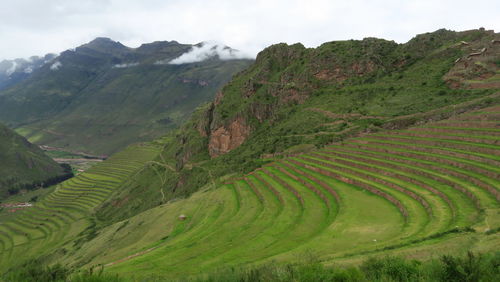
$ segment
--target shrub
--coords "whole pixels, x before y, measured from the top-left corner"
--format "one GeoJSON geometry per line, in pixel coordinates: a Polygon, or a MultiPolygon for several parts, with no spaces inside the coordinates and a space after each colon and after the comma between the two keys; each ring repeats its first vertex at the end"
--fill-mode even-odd
{"type": "Polygon", "coordinates": [[[53,282],[66,281],[66,280],[71,272],[69,269],[59,264],[52,266],[43,266],[40,261],[36,260],[32,260],[27,262],[21,266],[15,269],[8,272],[3,278],[5,281],[9,281],[38,282],[53,282]]]}
{"type": "Polygon", "coordinates": [[[365,273],[367,278],[372,281],[376,280],[385,281],[387,280],[392,281],[413,281],[418,280],[419,276],[420,276],[418,267],[419,263],[415,261],[407,261],[402,258],[396,257],[388,257],[381,259],[371,258],[364,262],[361,266],[361,270],[365,273]]]}
{"type": "Polygon", "coordinates": [[[442,266],[440,275],[441,281],[461,281],[465,282],[474,281],[498,281],[500,278],[500,253],[496,253],[495,255],[487,257],[480,255],[476,255],[471,252],[468,252],[467,256],[463,257],[444,256],[441,258],[442,266]]]}

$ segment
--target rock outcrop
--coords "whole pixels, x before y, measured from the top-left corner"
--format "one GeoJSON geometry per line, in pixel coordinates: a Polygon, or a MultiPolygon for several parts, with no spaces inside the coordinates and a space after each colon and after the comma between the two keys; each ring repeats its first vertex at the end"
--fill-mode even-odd
{"type": "Polygon", "coordinates": [[[209,155],[213,158],[227,153],[241,145],[254,131],[258,131],[261,124],[267,123],[271,125],[287,117],[280,110],[306,102],[314,92],[318,95],[318,88],[338,89],[363,82],[368,83],[390,73],[402,70],[433,52],[433,57],[461,55],[444,79],[451,88],[498,88],[498,66],[497,62],[499,45],[495,43],[498,36],[493,31],[473,30],[458,33],[446,30],[439,30],[435,32],[419,35],[405,44],[374,38],[359,40],[338,41],[325,43],[317,48],[306,48],[300,44],[289,45],[282,43],[271,46],[259,53],[254,64],[249,68],[235,76],[232,81],[216,94],[207,123],[199,124],[198,129],[202,137],[207,137],[209,155]]]}
{"type": "Polygon", "coordinates": [[[222,154],[228,153],[230,151],[236,148],[242,144],[250,134],[250,127],[246,123],[244,119],[240,117],[236,117],[228,126],[221,126],[212,131],[209,138],[209,142],[208,146],[210,155],[212,157],[216,157],[222,154]]]}
{"type": "Polygon", "coordinates": [[[489,31],[483,31],[487,36],[479,40],[476,40],[465,45],[460,43],[448,48],[459,48],[463,54],[454,61],[454,65],[446,74],[443,78],[450,88],[458,89],[462,88],[477,89],[496,89],[500,88],[500,80],[498,60],[500,52],[500,45],[495,43],[500,36],[500,34],[489,31]]]}
{"type": "Polygon", "coordinates": [[[317,88],[324,84],[343,85],[350,78],[368,76],[378,71],[385,70],[392,67],[391,63],[387,63],[382,59],[398,47],[395,42],[371,38],[367,38],[361,41],[334,42],[326,43],[316,49],[308,49],[300,44],[288,45],[283,43],[274,45],[260,52],[257,57],[254,65],[238,75],[216,95],[210,119],[209,131],[204,131],[206,124],[198,126],[201,136],[208,137],[208,147],[209,153],[212,158],[225,154],[241,145],[258,125],[267,122],[272,123],[279,119],[277,112],[284,107],[304,103],[317,88]]]}

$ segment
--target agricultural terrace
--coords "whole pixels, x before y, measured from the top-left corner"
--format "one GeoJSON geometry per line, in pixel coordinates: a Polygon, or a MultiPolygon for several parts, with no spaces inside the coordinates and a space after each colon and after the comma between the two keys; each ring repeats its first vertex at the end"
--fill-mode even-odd
{"type": "MultiPolygon", "coordinates": [[[[132,146],[110,158],[105,162],[100,163],[83,173],[58,185],[55,190],[32,207],[16,212],[14,216],[0,222],[0,269],[7,269],[12,261],[20,262],[36,256],[52,253],[60,247],[78,237],[81,232],[92,225],[89,215],[118,188],[147,162],[157,156],[159,148],[147,145],[132,146]]],[[[68,249],[58,249],[65,253],[68,249]]]]}
{"type": "MultiPolygon", "coordinates": [[[[369,255],[398,254],[413,257],[427,258],[445,253],[460,253],[470,249],[482,251],[494,249],[500,242],[497,232],[500,225],[500,152],[499,137],[500,107],[496,106],[456,116],[450,119],[404,130],[375,133],[352,139],[309,153],[276,161],[239,179],[235,179],[215,189],[205,189],[196,193],[189,198],[168,203],[106,228],[93,240],[83,245],[81,251],[75,253],[74,258],[83,257],[88,266],[102,264],[107,271],[139,276],[152,274],[170,276],[204,273],[225,266],[235,266],[265,262],[270,260],[291,261],[307,253],[315,253],[325,264],[354,262],[369,255]]],[[[94,198],[86,198],[81,208],[91,206],[94,198]]],[[[11,231],[5,235],[10,240],[19,240],[11,231]]]]}

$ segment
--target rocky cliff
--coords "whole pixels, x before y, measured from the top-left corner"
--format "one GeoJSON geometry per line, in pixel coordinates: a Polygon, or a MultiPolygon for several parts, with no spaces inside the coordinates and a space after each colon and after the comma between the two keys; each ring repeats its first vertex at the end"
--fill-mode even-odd
{"type": "Polygon", "coordinates": [[[211,156],[215,157],[228,152],[240,146],[250,135],[256,126],[267,121],[272,122],[277,109],[291,105],[301,104],[305,102],[313,91],[326,85],[334,85],[339,87],[352,83],[356,79],[370,76],[375,73],[388,71],[403,60],[387,62],[386,58],[399,47],[395,42],[372,38],[368,38],[360,41],[347,41],[326,43],[315,49],[307,49],[302,44],[287,45],[283,43],[271,46],[258,54],[255,64],[243,72],[237,77],[218,94],[214,104],[212,122],[210,127],[208,148],[211,156]]]}
{"type": "Polygon", "coordinates": [[[237,117],[227,126],[221,126],[211,131],[210,134],[208,149],[211,157],[215,157],[227,153],[232,150],[236,148],[242,144],[250,134],[250,127],[246,123],[245,119],[241,117],[237,117]]]}
{"type": "MultiPolygon", "coordinates": [[[[306,48],[300,44],[289,45],[281,43],[271,46],[259,53],[254,64],[236,77],[217,94],[211,113],[209,131],[205,133],[209,138],[208,149],[212,158],[225,154],[243,144],[258,128],[267,123],[274,124],[279,119],[286,119],[289,117],[278,114],[282,109],[306,103],[312,95],[320,96],[329,91],[349,89],[349,87],[361,88],[355,85],[369,85],[379,81],[387,81],[392,80],[394,85],[411,85],[422,79],[420,87],[425,87],[432,74],[436,79],[436,87],[444,81],[449,87],[457,89],[472,88],[494,89],[499,87],[498,61],[500,52],[500,40],[498,34],[483,29],[457,32],[442,29],[435,32],[418,35],[407,43],[401,44],[381,39],[367,38],[360,40],[336,41],[323,44],[317,48],[306,48]],[[415,72],[427,72],[405,82],[405,72],[412,68],[415,72]]],[[[373,88],[361,94],[362,98],[355,102],[366,106],[362,100],[368,101],[373,88]]],[[[357,106],[350,110],[365,115],[368,110],[359,111],[357,106]]],[[[394,92],[397,86],[387,86],[389,90],[394,92]]],[[[403,91],[405,86],[399,86],[403,91]]]]}
{"type": "MultiPolygon", "coordinates": [[[[128,196],[138,210],[145,210],[157,204],[159,199],[172,199],[185,196],[203,187],[218,184],[218,180],[249,172],[267,163],[270,159],[294,155],[366,133],[395,128],[404,128],[414,124],[448,117],[455,112],[461,112],[497,102],[499,96],[491,97],[497,90],[489,88],[475,89],[460,84],[452,88],[447,81],[447,74],[455,71],[457,58],[467,58],[471,48],[484,48],[483,43],[495,44],[498,34],[482,30],[462,32],[439,30],[417,36],[405,44],[398,44],[392,41],[371,38],[356,40],[330,42],[313,49],[297,44],[292,45],[280,44],[274,45],[259,53],[254,64],[238,74],[218,92],[213,102],[197,109],[190,119],[180,129],[164,138],[165,145],[159,162],[167,165],[144,170],[130,183],[143,183],[143,189],[137,189],[136,184],[123,187],[123,197],[128,196]],[[157,185],[153,181],[161,181],[162,189],[149,189],[157,185]],[[471,47],[461,45],[461,40],[469,43],[471,47]],[[455,107],[461,103],[467,107],[455,107]]],[[[486,62],[489,68],[497,68],[500,57],[487,51],[469,61],[469,66],[486,62]]],[[[121,210],[110,208],[103,212],[108,216],[112,214],[119,220],[123,219],[121,210]]]]}

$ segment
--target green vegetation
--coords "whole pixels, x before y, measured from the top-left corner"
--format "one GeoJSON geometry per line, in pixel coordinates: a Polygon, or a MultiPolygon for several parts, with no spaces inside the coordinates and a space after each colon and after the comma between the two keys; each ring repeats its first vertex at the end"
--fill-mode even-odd
{"type": "MultiPolygon", "coordinates": [[[[406,256],[422,259],[437,259],[442,254],[465,255],[467,251],[492,251],[498,243],[499,213],[498,145],[491,141],[497,132],[489,129],[492,123],[482,121],[498,119],[498,106],[481,109],[481,114],[468,113],[438,122],[408,129],[383,132],[350,139],[338,144],[272,162],[243,177],[214,181],[185,199],[169,200],[157,199],[159,206],[142,211],[134,206],[141,193],[159,194],[163,192],[142,190],[130,193],[124,202],[109,196],[129,192],[114,187],[125,187],[141,179],[136,177],[154,165],[159,169],[162,157],[153,160],[141,159],[134,170],[124,171],[126,161],[143,156],[147,147],[131,148],[65,183],[44,199],[28,214],[14,217],[1,228],[4,251],[11,254],[2,263],[4,269],[14,266],[8,258],[29,246],[34,257],[44,253],[49,265],[60,263],[76,269],[92,269],[103,267],[106,274],[117,274],[121,277],[174,279],[187,275],[195,277],[216,271],[222,266],[235,269],[231,272],[221,271],[213,277],[244,277],[253,271],[236,270],[253,264],[258,275],[272,276],[289,269],[288,275],[325,275],[326,279],[350,273],[361,280],[385,279],[393,270],[384,270],[384,264],[400,265],[412,281],[425,280],[428,275],[443,275],[428,264],[407,263],[397,259],[364,262],[359,270],[341,270],[320,266],[333,264],[356,265],[367,257],[406,256]],[[304,253],[314,253],[319,263],[309,272],[308,267],[258,268],[271,262],[297,264],[304,253]],[[30,225],[28,218],[40,217],[44,206],[59,210],[59,216],[42,229],[30,225]],[[472,123],[483,132],[481,136],[468,135],[469,141],[460,140],[468,131],[472,123]],[[111,216],[113,211],[129,211],[123,218],[111,216]],[[432,133],[437,126],[450,128],[432,133]],[[59,230],[74,230],[62,235],[59,230]],[[51,249],[57,249],[56,254],[48,255],[51,249]],[[97,211],[96,218],[91,217],[91,211],[97,211]],[[380,274],[368,274],[380,268],[380,274]]],[[[462,260],[448,258],[448,262],[459,276],[462,260]]],[[[162,174],[152,174],[158,183],[148,189],[161,189],[162,174]]],[[[157,145],[151,152],[150,159],[159,153],[157,145]]],[[[163,139],[158,144],[168,144],[168,139],[163,139]]],[[[490,275],[498,275],[490,270],[483,270],[490,275]]],[[[165,168],[164,172],[173,173],[172,168],[165,168]]]]}
{"type": "Polygon", "coordinates": [[[15,129],[31,142],[74,151],[81,151],[92,154],[107,155],[119,151],[134,142],[147,141],[157,138],[184,122],[196,107],[213,99],[217,90],[235,74],[250,64],[252,60],[233,60],[225,61],[214,59],[198,63],[179,65],[155,64],[161,60],[168,61],[190,50],[192,46],[175,42],[156,42],[133,49],[107,39],[100,38],[77,48],[74,52],[66,51],[54,60],[61,63],[61,67],[56,70],[50,69],[51,63],[45,65],[26,80],[0,91],[0,120],[15,129]]]}
{"type": "Polygon", "coordinates": [[[30,143],[25,139],[0,123],[0,200],[25,190],[33,190],[40,187],[46,187],[66,179],[73,176],[67,168],[61,166],[45,155],[43,151],[36,146],[30,143]]]}
{"type": "Polygon", "coordinates": [[[18,268],[3,275],[0,281],[7,281],[11,282],[15,281],[32,282],[62,282],[66,281],[79,282],[115,282],[124,281],[116,275],[103,274],[102,270],[95,272],[91,270],[80,272],[67,268],[59,264],[52,266],[43,266],[43,262],[39,260],[30,260],[18,268]]]}
{"type": "Polygon", "coordinates": [[[60,255],[71,255],[73,251],[78,250],[83,243],[97,236],[97,226],[92,214],[97,207],[114,192],[131,176],[142,168],[145,163],[156,156],[159,148],[154,145],[139,144],[128,148],[112,157],[105,162],[96,165],[87,171],[57,186],[51,193],[37,199],[33,206],[16,211],[9,216],[3,217],[0,227],[0,248],[1,252],[0,261],[0,268],[4,269],[41,257],[48,259],[58,259],[60,255]]]}
{"type": "Polygon", "coordinates": [[[498,276],[498,253],[500,222],[500,148],[498,131],[500,95],[494,88],[468,89],[449,84],[444,78],[454,63],[454,58],[466,56],[467,47],[460,46],[460,40],[469,40],[473,46],[491,41],[492,33],[480,31],[458,33],[442,30],[419,36],[404,45],[377,39],[327,43],[314,50],[282,44],[268,48],[259,55],[254,65],[234,78],[222,91],[213,103],[200,107],[182,127],[153,142],[130,147],[72,179],[61,184],[30,208],[9,217],[0,225],[0,272],[24,275],[23,264],[39,258],[48,271],[59,273],[58,268],[76,270],[80,274],[65,273],[64,280],[78,274],[91,280],[100,275],[114,279],[144,280],[259,281],[337,281],[457,281],[495,280],[498,276]],[[315,258],[313,262],[302,261],[309,253],[315,258]]]}
{"type": "Polygon", "coordinates": [[[459,257],[446,255],[437,260],[423,262],[416,260],[407,260],[397,257],[371,258],[365,261],[358,267],[326,267],[320,263],[313,260],[295,265],[279,265],[271,264],[249,269],[231,269],[223,270],[194,281],[312,281],[495,281],[500,278],[500,274],[498,266],[499,254],[495,253],[491,255],[477,255],[469,253],[464,257],[459,257]]]}
{"type": "Polygon", "coordinates": [[[131,277],[126,278],[115,275],[106,274],[101,271],[71,272],[71,270],[58,265],[51,267],[43,267],[40,262],[34,261],[26,264],[21,268],[4,276],[6,281],[20,281],[53,282],[74,281],[97,282],[104,281],[108,282],[117,281],[180,281],[247,282],[262,281],[279,282],[298,281],[296,282],[333,281],[359,282],[364,281],[497,281],[500,277],[500,271],[498,267],[500,256],[499,252],[486,255],[470,253],[462,257],[445,255],[438,259],[429,261],[409,260],[397,257],[370,258],[357,267],[346,267],[334,266],[326,267],[314,258],[308,258],[297,264],[276,264],[272,263],[250,268],[234,268],[222,269],[202,276],[185,279],[166,280],[157,276],[148,277],[147,280],[137,280],[131,277]]]}
{"type": "MultiPolygon", "coordinates": [[[[302,148],[303,152],[311,151],[312,145],[317,149],[334,142],[339,142],[360,134],[407,127],[428,121],[444,119],[462,112],[498,104],[500,97],[495,89],[475,89],[451,88],[444,78],[458,57],[465,57],[469,49],[460,45],[461,40],[469,41],[473,45],[489,44],[494,34],[477,30],[462,32],[440,30],[432,33],[420,35],[404,44],[370,38],[359,41],[343,41],[326,43],[315,49],[307,49],[299,44],[289,46],[282,44],[272,46],[259,53],[255,63],[235,77],[222,90],[215,102],[199,108],[188,122],[165,138],[169,140],[162,153],[160,162],[169,165],[148,168],[138,175],[134,184],[126,185],[116,201],[132,195],[135,208],[133,212],[126,206],[118,210],[105,209],[98,211],[103,219],[111,223],[155,206],[163,199],[169,200],[188,196],[208,183],[217,182],[219,178],[241,176],[271,161],[301,152],[290,152],[291,148],[302,148]],[[247,127],[249,132],[243,143],[225,154],[213,158],[209,155],[216,151],[211,140],[219,128],[229,129],[235,120],[242,120],[240,127],[247,127]],[[146,189],[161,184],[164,198],[159,189],[146,189]]],[[[491,47],[492,51],[499,48],[498,44],[491,47]]]]}

